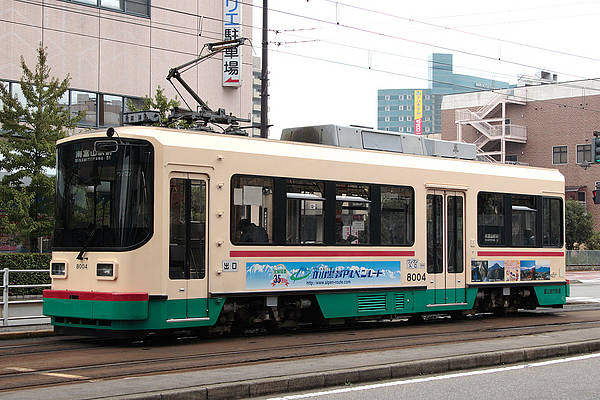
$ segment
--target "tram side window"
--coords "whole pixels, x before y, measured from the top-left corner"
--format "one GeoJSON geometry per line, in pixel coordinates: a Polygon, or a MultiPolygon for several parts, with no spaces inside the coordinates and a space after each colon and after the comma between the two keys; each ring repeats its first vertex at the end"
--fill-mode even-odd
{"type": "Polygon", "coordinates": [[[427,206],[427,273],[443,273],[443,197],[440,195],[428,194],[426,198],[427,206]]]}
{"type": "Polygon", "coordinates": [[[505,246],[504,208],[504,195],[496,193],[479,193],[478,198],[478,224],[479,244],[482,246],[505,246]]]}
{"type": "Polygon", "coordinates": [[[369,185],[361,184],[339,183],[336,186],[336,244],[370,244],[369,218],[370,214],[370,204],[369,185]]]}
{"type": "Polygon", "coordinates": [[[293,179],[288,179],[286,187],[287,206],[286,213],[286,244],[322,244],[324,240],[324,184],[321,182],[293,179]]]}
{"type": "Polygon", "coordinates": [[[203,181],[196,181],[192,180],[190,183],[190,235],[189,247],[190,267],[190,279],[201,279],[205,277],[205,247],[206,225],[206,183],[203,181]]]}
{"type": "Polygon", "coordinates": [[[242,244],[259,244],[272,243],[273,231],[272,227],[273,213],[273,178],[249,176],[233,176],[232,183],[233,209],[231,223],[232,242],[242,244]]]}
{"type": "Polygon", "coordinates": [[[536,226],[537,213],[535,196],[516,195],[512,195],[511,203],[512,207],[512,247],[532,247],[536,246],[537,231],[536,226]]]}
{"type": "Polygon", "coordinates": [[[206,182],[199,180],[191,180],[179,178],[173,178],[170,182],[170,213],[169,236],[169,279],[204,279],[206,270],[205,255],[206,220],[206,182]]]}
{"type": "Polygon", "coordinates": [[[170,184],[170,218],[169,241],[169,279],[185,279],[186,226],[185,199],[185,193],[186,179],[171,179],[170,184]]]}
{"type": "Polygon", "coordinates": [[[408,187],[386,186],[381,186],[381,245],[412,245],[414,242],[414,193],[413,189],[408,187]]]}
{"type": "Polygon", "coordinates": [[[563,224],[562,199],[558,198],[543,198],[543,245],[550,247],[562,247],[563,243],[563,239],[562,228],[563,224]]]}

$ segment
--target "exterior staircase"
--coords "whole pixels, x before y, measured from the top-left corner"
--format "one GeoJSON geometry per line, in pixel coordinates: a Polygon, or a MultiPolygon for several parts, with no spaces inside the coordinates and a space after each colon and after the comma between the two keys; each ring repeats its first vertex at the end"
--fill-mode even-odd
{"type": "Polygon", "coordinates": [[[524,126],[503,123],[506,119],[506,104],[526,105],[525,101],[508,94],[495,93],[487,103],[475,110],[465,109],[460,109],[455,111],[455,121],[457,125],[458,133],[458,140],[463,142],[461,130],[462,126],[469,125],[473,127],[480,135],[473,143],[476,145],[479,159],[492,162],[504,162],[505,158],[505,142],[527,143],[527,128],[524,126]],[[484,148],[490,143],[496,143],[496,147],[500,140],[500,151],[485,151],[484,148]],[[494,156],[500,157],[498,161],[494,156]]]}

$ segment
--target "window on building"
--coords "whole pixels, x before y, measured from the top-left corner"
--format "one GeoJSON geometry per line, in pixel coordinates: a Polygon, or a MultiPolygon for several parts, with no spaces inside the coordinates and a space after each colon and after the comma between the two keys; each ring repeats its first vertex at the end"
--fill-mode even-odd
{"type": "Polygon", "coordinates": [[[427,105],[425,106],[424,107],[425,111],[430,111],[431,109],[432,108],[428,105],[427,105]]]}
{"type": "Polygon", "coordinates": [[[18,99],[21,104],[21,105],[25,106],[27,102],[23,93],[20,83],[13,82],[10,86],[11,86],[11,93],[12,97],[18,99]]]}
{"type": "Polygon", "coordinates": [[[389,122],[390,121],[390,117],[388,116],[387,116],[384,118],[385,122],[389,122]]]}
{"type": "Polygon", "coordinates": [[[384,111],[390,111],[390,106],[385,106],[384,109],[384,111]]]}
{"type": "Polygon", "coordinates": [[[425,95],[425,100],[430,100],[430,95],[425,95]]]}
{"type": "Polygon", "coordinates": [[[412,117],[411,116],[407,116],[406,119],[406,121],[412,121],[412,117]]]}
{"type": "Polygon", "coordinates": [[[117,126],[122,124],[123,102],[123,98],[119,96],[102,95],[102,93],[99,97],[99,117],[98,126],[117,126]]]}
{"type": "Polygon", "coordinates": [[[385,95],[384,98],[387,102],[388,101],[390,100],[390,96],[389,95],[385,95]]]}
{"type": "MultiPolygon", "coordinates": [[[[10,94],[10,86],[9,82],[0,81],[0,86],[4,87],[10,94]]],[[[0,99],[0,108],[2,107],[3,103],[0,99]]]]}
{"type": "Polygon", "coordinates": [[[412,132],[412,127],[407,127],[406,130],[406,132],[410,132],[408,133],[412,132]]]}
{"type": "Polygon", "coordinates": [[[406,100],[412,100],[412,95],[407,95],[406,98],[406,100]]]}
{"type": "Polygon", "coordinates": [[[411,111],[412,110],[412,106],[408,105],[406,108],[406,110],[411,111]]]}
{"type": "Polygon", "coordinates": [[[287,188],[286,195],[287,199],[286,216],[286,244],[322,244],[324,239],[324,184],[321,182],[317,182],[305,180],[289,179],[287,182],[287,188]]]}
{"type": "Polygon", "coordinates": [[[577,201],[581,203],[585,206],[586,204],[586,192],[582,191],[578,191],[577,194],[577,201]]]}
{"type": "Polygon", "coordinates": [[[404,121],[404,117],[403,116],[399,116],[401,117],[398,117],[399,122],[400,121],[404,121]]]}
{"type": "Polygon", "coordinates": [[[584,144],[580,145],[577,145],[577,154],[576,163],[581,164],[585,162],[590,162],[592,161],[592,157],[591,144],[584,144]]]}
{"type": "Polygon", "coordinates": [[[122,0],[100,0],[100,6],[113,9],[118,9],[116,10],[122,9],[122,0]]]}
{"type": "Polygon", "coordinates": [[[399,132],[404,132],[404,127],[399,127],[399,132]]]}
{"type": "Polygon", "coordinates": [[[70,2],[87,4],[89,5],[112,10],[119,10],[127,13],[145,16],[150,16],[150,0],[63,0],[70,2]]]}
{"type": "Polygon", "coordinates": [[[517,163],[518,161],[518,155],[506,155],[505,157],[505,161],[508,163],[517,163]]]}
{"type": "Polygon", "coordinates": [[[399,96],[399,100],[404,100],[404,95],[399,95],[398,98],[399,96]]]}
{"type": "Polygon", "coordinates": [[[81,113],[85,113],[83,117],[78,124],[96,126],[97,122],[96,118],[97,112],[97,97],[96,93],[77,91],[71,91],[70,102],[70,113],[71,117],[75,117],[81,113]]]}
{"type": "Polygon", "coordinates": [[[567,146],[553,146],[553,159],[552,163],[555,164],[565,164],[568,162],[567,151],[567,146]]]}
{"type": "Polygon", "coordinates": [[[390,131],[390,128],[388,127],[385,128],[386,131],[390,131]]]}
{"type": "Polygon", "coordinates": [[[414,242],[414,193],[413,189],[408,187],[386,186],[381,186],[380,190],[381,206],[381,245],[412,245],[414,242]]]}
{"type": "Polygon", "coordinates": [[[336,186],[336,230],[335,234],[337,244],[370,244],[370,229],[369,227],[371,208],[370,194],[369,185],[363,184],[338,183],[336,186]]]}
{"type": "Polygon", "coordinates": [[[138,110],[143,109],[145,102],[144,98],[139,98],[128,97],[124,98],[124,108],[125,112],[130,112],[134,111],[134,109],[138,110]]]}
{"type": "Polygon", "coordinates": [[[430,130],[430,127],[425,127],[425,132],[430,132],[431,128],[430,130]]]}
{"type": "Polygon", "coordinates": [[[404,110],[404,106],[402,105],[401,104],[398,108],[399,111],[403,111],[404,110]]]}
{"type": "Polygon", "coordinates": [[[430,121],[431,119],[431,117],[427,116],[425,117],[424,118],[425,121],[430,121]]]}

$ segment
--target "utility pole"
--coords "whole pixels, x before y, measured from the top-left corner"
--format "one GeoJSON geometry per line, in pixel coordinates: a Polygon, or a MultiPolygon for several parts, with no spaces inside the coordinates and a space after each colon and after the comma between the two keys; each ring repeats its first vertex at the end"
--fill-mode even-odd
{"type": "Polygon", "coordinates": [[[261,82],[261,105],[260,138],[268,138],[268,27],[268,0],[263,0],[263,11],[262,44],[262,59],[261,82]]]}

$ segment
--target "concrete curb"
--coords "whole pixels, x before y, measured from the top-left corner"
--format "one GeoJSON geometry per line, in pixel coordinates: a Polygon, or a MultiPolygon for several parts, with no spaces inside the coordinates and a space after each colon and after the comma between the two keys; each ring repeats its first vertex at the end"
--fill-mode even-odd
{"type": "Polygon", "coordinates": [[[313,389],[321,389],[343,385],[370,383],[382,380],[404,378],[424,375],[439,374],[454,371],[533,361],[546,358],[558,357],[600,351],[600,338],[599,340],[578,342],[541,347],[535,347],[430,359],[409,361],[398,363],[366,366],[354,369],[344,369],[331,371],[324,373],[304,374],[200,386],[172,390],[115,397],[122,400],[184,400],[188,399],[205,400],[217,400],[240,399],[280,394],[313,389]]]}
{"type": "Polygon", "coordinates": [[[48,329],[46,330],[38,330],[24,331],[4,332],[0,332],[0,341],[3,340],[15,339],[30,338],[50,336],[54,335],[54,329],[48,329]]]}

